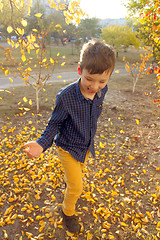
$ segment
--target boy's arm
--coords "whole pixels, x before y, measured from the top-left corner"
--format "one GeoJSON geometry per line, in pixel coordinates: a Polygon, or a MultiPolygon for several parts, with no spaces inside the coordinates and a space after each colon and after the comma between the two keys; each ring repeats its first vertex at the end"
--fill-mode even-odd
{"type": "Polygon", "coordinates": [[[62,101],[59,97],[59,99],[57,99],[55,108],[54,109],[51,117],[46,128],[43,132],[41,136],[35,141],[24,144],[24,147],[28,147],[28,149],[24,149],[24,153],[25,152],[30,156],[35,157],[39,157],[41,153],[47,149],[48,148],[52,146],[54,138],[57,134],[63,122],[67,117],[68,116],[68,112],[66,111],[62,101]]]}
{"type": "Polygon", "coordinates": [[[53,142],[53,141],[55,137],[58,133],[65,119],[67,118],[68,114],[68,113],[65,108],[63,102],[61,98],[57,98],[56,105],[54,109],[51,117],[46,128],[43,132],[42,135],[35,141],[43,148],[43,152],[44,151],[48,148],[52,146],[53,142]]]}

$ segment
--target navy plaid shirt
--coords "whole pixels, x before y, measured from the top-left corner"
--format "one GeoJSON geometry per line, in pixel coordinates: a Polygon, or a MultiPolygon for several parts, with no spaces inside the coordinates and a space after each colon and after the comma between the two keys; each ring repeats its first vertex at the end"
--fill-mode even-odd
{"type": "Polygon", "coordinates": [[[79,80],[61,89],[58,93],[56,100],[56,105],[54,109],[51,117],[46,128],[40,137],[35,141],[43,147],[44,151],[48,148],[52,146],[54,138],[57,146],[59,146],[70,153],[75,159],[81,162],[84,162],[88,148],[94,157],[95,156],[94,141],[94,137],[96,132],[97,126],[97,120],[101,113],[104,97],[108,89],[107,85],[100,91],[96,94],[93,100],[85,98],[82,94],[79,87],[79,80]]]}

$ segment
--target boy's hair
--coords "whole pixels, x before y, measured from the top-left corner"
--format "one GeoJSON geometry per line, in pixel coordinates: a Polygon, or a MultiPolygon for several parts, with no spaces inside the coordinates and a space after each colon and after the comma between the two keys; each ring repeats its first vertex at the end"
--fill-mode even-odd
{"type": "Polygon", "coordinates": [[[116,60],[114,49],[103,41],[93,39],[86,43],[84,44],[81,51],[80,58],[80,63],[81,73],[83,69],[87,69],[88,70],[90,74],[101,74],[105,71],[108,70],[112,73],[114,69],[116,60]]]}

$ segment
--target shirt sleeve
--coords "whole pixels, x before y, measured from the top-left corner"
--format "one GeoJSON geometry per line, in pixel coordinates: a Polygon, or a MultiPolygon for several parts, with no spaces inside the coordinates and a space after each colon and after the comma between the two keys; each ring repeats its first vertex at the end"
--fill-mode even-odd
{"type": "Polygon", "coordinates": [[[46,128],[43,132],[42,135],[35,141],[43,147],[43,151],[44,151],[48,148],[52,146],[53,142],[53,141],[55,137],[58,133],[60,129],[62,124],[67,117],[68,115],[68,113],[65,108],[62,100],[59,96],[56,101],[56,105],[54,109],[51,117],[46,128]]]}

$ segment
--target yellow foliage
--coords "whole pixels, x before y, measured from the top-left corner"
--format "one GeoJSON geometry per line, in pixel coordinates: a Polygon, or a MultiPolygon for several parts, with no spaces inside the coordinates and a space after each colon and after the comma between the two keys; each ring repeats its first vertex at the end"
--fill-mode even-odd
{"type": "Polygon", "coordinates": [[[43,15],[40,13],[38,13],[34,15],[38,18],[39,18],[43,15]]]}
{"type": "Polygon", "coordinates": [[[21,23],[25,28],[27,25],[27,21],[23,19],[22,18],[21,23]]]}
{"type": "Polygon", "coordinates": [[[13,31],[13,28],[10,26],[7,27],[7,32],[10,33],[13,31]]]}

